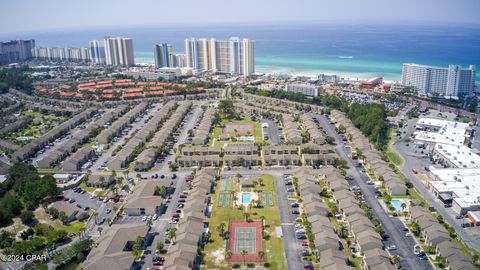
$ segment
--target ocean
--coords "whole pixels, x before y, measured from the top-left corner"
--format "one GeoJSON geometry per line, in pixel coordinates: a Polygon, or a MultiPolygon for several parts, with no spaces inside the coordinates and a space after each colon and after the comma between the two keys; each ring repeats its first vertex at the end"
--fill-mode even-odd
{"type": "MultiPolygon", "coordinates": [[[[347,25],[311,23],[313,24],[282,24],[214,26],[203,25],[189,26],[145,26],[63,30],[0,35],[0,40],[19,38],[34,38],[37,46],[76,47],[88,46],[88,40],[100,39],[106,36],[120,36],[131,37],[134,41],[136,63],[153,63],[153,45],[161,42],[172,43],[175,53],[184,53],[183,41],[186,37],[223,39],[233,36],[250,38],[256,41],[255,50],[256,72],[281,72],[314,76],[320,73],[332,73],[357,78],[369,78],[375,76],[382,76],[387,80],[399,80],[401,76],[402,63],[415,63],[438,66],[446,66],[450,64],[457,64],[465,67],[471,64],[480,66],[480,27],[433,25],[347,25]]],[[[480,71],[475,79],[480,82],[480,71]]]]}

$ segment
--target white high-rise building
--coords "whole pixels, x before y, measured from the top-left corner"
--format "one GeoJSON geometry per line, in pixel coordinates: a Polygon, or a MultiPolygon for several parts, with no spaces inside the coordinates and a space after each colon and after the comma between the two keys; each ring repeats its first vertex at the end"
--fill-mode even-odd
{"type": "Polygon", "coordinates": [[[414,64],[403,64],[402,77],[402,84],[415,87],[420,93],[430,95],[443,96],[447,98],[455,98],[472,94],[474,92],[475,84],[476,68],[473,64],[466,68],[462,68],[457,65],[451,65],[447,68],[429,66],[414,64]]]}
{"type": "Polygon", "coordinates": [[[133,45],[132,39],[128,38],[122,38],[119,37],[115,38],[106,38],[103,40],[95,40],[90,42],[91,53],[92,63],[104,64],[114,66],[131,66],[135,65],[133,45]]]}
{"type": "Polygon", "coordinates": [[[186,57],[186,66],[193,68],[198,71],[210,71],[220,73],[240,74],[248,76],[255,72],[254,57],[254,41],[247,39],[242,39],[235,37],[228,40],[204,39],[185,39],[186,57]]]}
{"type": "Polygon", "coordinates": [[[62,60],[69,61],[80,61],[85,62],[90,61],[91,58],[89,52],[89,48],[53,48],[51,47],[47,48],[39,47],[35,47],[32,51],[32,57],[43,60],[47,60],[62,61],[62,60]]]}
{"type": "Polygon", "coordinates": [[[95,64],[105,64],[105,44],[104,40],[92,40],[94,41],[90,41],[90,54],[91,62],[95,64]]]}

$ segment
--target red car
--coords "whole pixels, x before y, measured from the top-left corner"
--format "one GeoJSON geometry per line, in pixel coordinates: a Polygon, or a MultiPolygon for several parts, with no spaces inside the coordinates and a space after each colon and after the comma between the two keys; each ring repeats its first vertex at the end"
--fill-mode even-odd
{"type": "Polygon", "coordinates": [[[162,261],[155,261],[154,260],[153,265],[158,266],[163,266],[164,262],[162,261]]]}
{"type": "Polygon", "coordinates": [[[418,173],[416,169],[412,169],[412,171],[415,175],[416,174],[418,173]]]}
{"type": "Polygon", "coordinates": [[[302,242],[302,246],[308,246],[309,245],[308,240],[303,240],[302,242]]]}

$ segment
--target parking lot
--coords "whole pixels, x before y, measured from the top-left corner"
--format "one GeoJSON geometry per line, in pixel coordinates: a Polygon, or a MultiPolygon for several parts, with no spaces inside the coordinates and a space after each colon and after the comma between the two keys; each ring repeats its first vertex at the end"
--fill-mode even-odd
{"type": "MultiPolygon", "coordinates": [[[[273,120],[264,118],[260,120],[262,126],[263,134],[263,139],[271,142],[272,145],[276,145],[280,142],[282,141],[281,136],[283,137],[279,128],[278,123],[273,120]]],[[[283,143],[285,141],[284,137],[283,139],[283,143]]]]}

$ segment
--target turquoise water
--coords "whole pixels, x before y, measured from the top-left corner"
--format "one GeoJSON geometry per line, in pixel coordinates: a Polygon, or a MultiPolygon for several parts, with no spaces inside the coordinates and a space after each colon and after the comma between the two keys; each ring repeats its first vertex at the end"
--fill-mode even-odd
{"type": "Polygon", "coordinates": [[[393,206],[395,207],[396,211],[402,212],[403,210],[401,206],[402,202],[401,200],[394,199],[390,201],[393,206]]]}
{"type": "MultiPolygon", "coordinates": [[[[95,28],[80,30],[71,30],[0,35],[0,40],[20,38],[35,38],[37,46],[76,47],[87,47],[89,40],[102,38],[107,35],[112,36],[123,36],[133,38],[136,63],[153,63],[153,45],[162,42],[172,43],[175,53],[184,53],[184,39],[188,37],[201,37],[223,39],[233,36],[245,37],[255,40],[256,72],[282,72],[315,76],[321,73],[330,73],[359,78],[382,76],[387,80],[399,80],[403,63],[415,63],[445,67],[452,63],[466,67],[471,64],[480,66],[480,30],[479,26],[442,25],[349,25],[311,23],[307,24],[226,25],[180,26],[145,26],[106,28],[95,28]]],[[[480,71],[475,79],[480,82],[480,71]]]]}
{"type": "Polygon", "coordinates": [[[251,201],[251,194],[249,193],[242,193],[242,204],[249,204],[251,201]]]}

